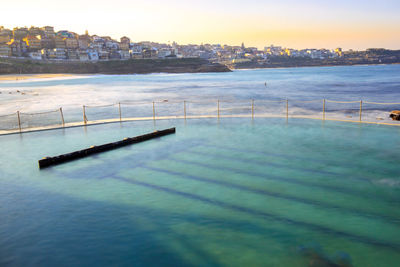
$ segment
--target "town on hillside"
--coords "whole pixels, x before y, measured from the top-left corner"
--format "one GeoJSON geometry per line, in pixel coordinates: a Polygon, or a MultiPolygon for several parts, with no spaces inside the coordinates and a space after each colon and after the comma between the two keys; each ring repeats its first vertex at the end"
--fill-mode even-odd
{"type": "Polygon", "coordinates": [[[118,41],[106,36],[91,35],[87,32],[82,35],[65,30],[55,31],[53,26],[35,27],[17,27],[11,30],[0,25],[0,58],[19,59],[26,59],[47,62],[94,62],[114,60],[147,59],[197,58],[207,60],[213,63],[219,63],[234,68],[281,67],[318,66],[365,64],[387,64],[400,63],[400,50],[370,49],[363,51],[342,51],[341,47],[333,50],[325,49],[304,49],[300,50],[270,45],[261,50],[255,47],[246,47],[243,42],[241,46],[236,46],[216,44],[198,44],[178,45],[175,41],[171,44],[165,44],[153,42],[132,42],[129,38],[124,36],[118,41]]]}
{"type": "Polygon", "coordinates": [[[130,38],[123,36],[118,42],[107,36],[89,35],[87,31],[82,35],[65,30],[61,30],[56,32],[52,26],[36,27],[17,27],[11,30],[0,26],[0,57],[29,58],[35,60],[82,61],[116,60],[157,58],[199,58],[226,64],[243,62],[255,60],[261,61],[267,61],[269,57],[277,56],[317,58],[321,59],[328,58],[336,58],[342,56],[342,50],[339,48],[335,50],[319,49],[307,49],[301,50],[289,49],[271,45],[262,51],[255,47],[233,46],[216,44],[186,45],[179,45],[174,42],[171,44],[163,44],[152,42],[131,42],[130,38]]]}

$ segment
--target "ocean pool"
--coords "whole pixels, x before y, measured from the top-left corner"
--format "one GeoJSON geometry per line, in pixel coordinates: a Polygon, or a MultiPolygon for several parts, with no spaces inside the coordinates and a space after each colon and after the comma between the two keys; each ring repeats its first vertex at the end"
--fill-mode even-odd
{"type": "Polygon", "coordinates": [[[0,265],[21,266],[133,266],[326,266],[333,263],[342,266],[396,266],[400,260],[400,171],[398,165],[400,158],[400,129],[395,127],[297,119],[225,118],[156,121],[128,122],[30,133],[19,135],[0,136],[0,265]],[[52,156],[137,135],[176,125],[176,134],[115,150],[45,169],[39,170],[37,160],[45,156],[52,156]]]}

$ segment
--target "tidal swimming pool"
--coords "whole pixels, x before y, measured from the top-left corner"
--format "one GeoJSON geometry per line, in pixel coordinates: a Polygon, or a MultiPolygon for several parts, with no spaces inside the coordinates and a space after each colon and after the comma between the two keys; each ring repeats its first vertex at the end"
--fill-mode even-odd
{"type": "Polygon", "coordinates": [[[296,119],[232,119],[213,119],[174,120],[121,123],[4,136],[0,138],[0,265],[80,266],[178,266],[325,266],[332,263],[341,266],[396,266],[400,260],[400,156],[400,128],[394,127],[296,119]],[[176,125],[176,134],[115,150],[45,169],[39,170],[37,160],[45,156],[52,156],[141,134],[176,125]]]}

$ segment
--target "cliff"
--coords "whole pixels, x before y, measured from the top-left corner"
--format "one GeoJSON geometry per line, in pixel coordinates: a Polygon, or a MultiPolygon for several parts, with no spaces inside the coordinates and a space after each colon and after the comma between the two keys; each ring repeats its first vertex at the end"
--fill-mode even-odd
{"type": "Polygon", "coordinates": [[[87,62],[46,61],[37,61],[26,59],[0,58],[0,74],[38,74],[59,73],[82,74],[134,74],[157,73],[187,73],[210,72],[228,72],[231,70],[224,65],[216,63],[211,63],[205,60],[188,58],[180,59],[138,59],[111,61],[87,62]]]}

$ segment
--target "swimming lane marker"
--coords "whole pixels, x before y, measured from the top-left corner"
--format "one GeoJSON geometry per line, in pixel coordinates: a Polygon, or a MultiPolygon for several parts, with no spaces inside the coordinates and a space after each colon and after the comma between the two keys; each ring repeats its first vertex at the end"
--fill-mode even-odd
{"type": "Polygon", "coordinates": [[[105,144],[97,146],[92,146],[89,148],[57,156],[53,157],[46,157],[38,161],[40,169],[70,161],[86,157],[95,154],[111,150],[125,146],[146,141],[152,139],[163,136],[175,133],[177,129],[173,128],[162,130],[134,137],[126,138],[120,141],[105,144]]]}

